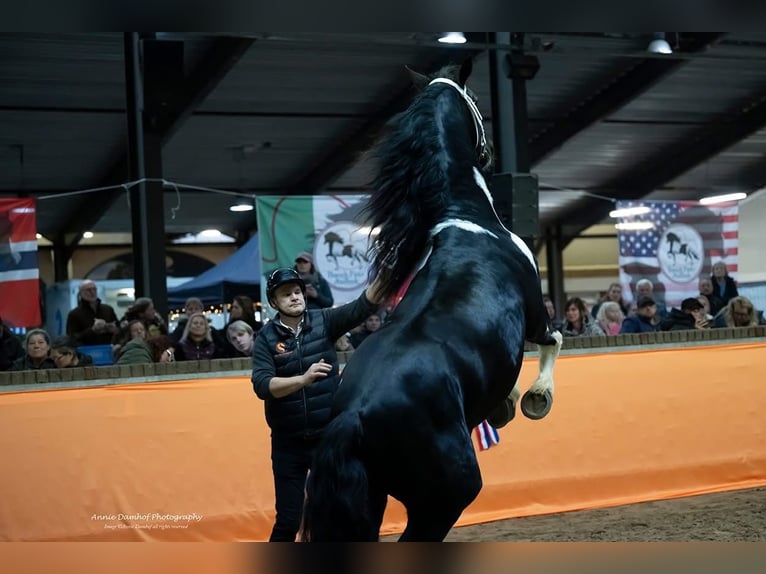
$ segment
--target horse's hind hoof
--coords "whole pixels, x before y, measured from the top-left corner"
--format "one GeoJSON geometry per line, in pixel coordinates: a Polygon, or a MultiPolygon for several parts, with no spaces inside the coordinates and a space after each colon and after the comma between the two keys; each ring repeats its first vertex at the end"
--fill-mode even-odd
{"type": "Polygon", "coordinates": [[[506,398],[489,414],[486,420],[489,424],[498,429],[503,427],[513,420],[515,414],[516,402],[508,398],[506,398]]]}
{"type": "Polygon", "coordinates": [[[523,414],[528,418],[534,420],[538,420],[546,416],[551,410],[553,399],[551,392],[546,390],[541,394],[528,391],[522,396],[520,406],[523,414]]]}

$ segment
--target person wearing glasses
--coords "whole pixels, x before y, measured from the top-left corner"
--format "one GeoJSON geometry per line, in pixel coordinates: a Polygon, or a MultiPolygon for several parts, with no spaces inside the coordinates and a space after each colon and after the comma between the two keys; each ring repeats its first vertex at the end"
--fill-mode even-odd
{"type": "Polygon", "coordinates": [[[330,422],[332,401],[340,381],[338,359],[335,347],[336,340],[375,312],[379,303],[377,282],[373,282],[356,300],[335,308],[307,309],[307,286],[296,269],[280,268],[270,274],[267,281],[267,296],[270,306],[277,311],[276,317],[261,328],[254,343],[252,381],[255,394],[264,401],[266,420],[271,430],[271,456],[276,498],[276,520],[269,541],[295,541],[302,517],[305,484],[313,452],[326,425],[330,422]]]}
{"type": "Polygon", "coordinates": [[[51,345],[50,356],[57,368],[72,368],[93,365],[93,361],[92,356],[78,352],[76,346],[70,337],[64,336],[56,338],[51,345]]]}
{"type": "Polygon", "coordinates": [[[68,313],[66,325],[66,334],[73,339],[77,345],[107,345],[111,343],[114,336],[118,331],[118,320],[114,309],[110,306],[101,302],[98,296],[96,283],[91,280],[85,280],[80,284],[78,294],[78,305],[68,313]]]}

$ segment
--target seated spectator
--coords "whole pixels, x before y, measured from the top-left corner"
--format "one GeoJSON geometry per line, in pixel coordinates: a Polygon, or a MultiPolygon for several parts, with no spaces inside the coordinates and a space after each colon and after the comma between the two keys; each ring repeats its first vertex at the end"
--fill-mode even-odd
{"type": "Polygon", "coordinates": [[[115,347],[114,353],[116,365],[151,363],[153,359],[151,351],[146,339],[146,330],[143,322],[139,319],[134,319],[129,322],[127,326],[123,331],[123,336],[120,342],[115,347]]]}
{"type": "Polygon", "coordinates": [[[589,315],[583,301],[578,297],[573,297],[568,300],[565,305],[565,320],[562,332],[563,336],[567,337],[584,336],[600,336],[605,334],[604,332],[589,315]]]}
{"type": "Polygon", "coordinates": [[[596,319],[598,325],[606,335],[616,335],[620,333],[622,323],[624,319],[624,315],[618,303],[614,301],[604,301],[600,307],[596,319]]]}
{"type": "Polygon", "coordinates": [[[24,349],[16,336],[4,324],[0,316],[0,371],[5,371],[9,370],[14,362],[24,356],[24,349]]]}
{"type": "Polygon", "coordinates": [[[220,337],[214,328],[212,332],[213,339],[217,346],[223,349],[222,356],[227,357],[238,357],[242,356],[241,352],[232,344],[228,334],[228,328],[234,323],[238,321],[242,321],[249,325],[254,336],[260,329],[262,324],[255,319],[255,311],[252,299],[248,296],[244,295],[238,295],[233,298],[229,312],[229,320],[223,330],[223,334],[220,337]]]}
{"type": "Polygon", "coordinates": [[[697,296],[697,300],[702,304],[703,308],[703,312],[705,319],[709,322],[709,326],[713,327],[712,326],[714,317],[711,311],[709,299],[706,295],[701,294],[697,296]]]}
{"type": "Polygon", "coordinates": [[[637,314],[638,309],[637,304],[637,303],[634,299],[628,306],[628,311],[625,316],[626,317],[635,317],[637,314]]]}
{"type": "Polygon", "coordinates": [[[93,358],[89,355],[78,352],[77,347],[74,342],[70,337],[65,336],[56,338],[51,345],[50,355],[57,368],[70,368],[86,366],[93,366],[93,358]]]}
{"type": "Polygon", "coordinates": [[[175,361],[194,360],[207,360],[217,358],[221,356],[223,350],[217,347],[212,337],[211,327],[205,315],[201,313],[197,313],[190,316],[182,337],[176,347],[175,356],[175,361]]]}
{"type": "Polygon", "coordinates": [[[632,333],[653,332],[657,330],[655,322],[657,311],[657,306],[653,298],[647,297],[638,299],[636,315],[627,317],[623,321],[620,333],[632,333]]]}
{"type": "Polygon", "coordinates": [[[204,307],[202,301],[196,297],[188,297],[184,306],[184,314],[180,315],[178,321],[176,328],[172,331],[171,338],[177,343],[181,338],[189,317],[195,313],[200,313],[204,312],[204,307]]]}
{"type": "Polygon", "coordinates": [[[350,340],[349,336],[344,334],[339,338],[336,341],[335,347],[336,351],[341,352],[350,352],[354,350],[354,348],[350,340]]]}
{"type": "Polygon", "coordinates": [[[714,294],[714,290],[713,283],[710,277],[701,277],[698,282],[699,294],[706,297],[709,306],[708,313],[714,316],[723,308],[725,304],[722,299],[714,294]]]}
{"type": "MultiPolygon", "coordinates": [[[[654,285],[649,279],[643,278],[636,283],[636,301],[640,300],[642,297],[646,298],[650,298],[655,301],[657,319],[660,320],[666,316],[668,312],[664,302],[658,301],[654,295],[654,285]]],[[[655,321],[656,324],[659,321],[655,321]]]]}
{"type": "Polygon", "coordinates": [[[711,279],[714,289],[713,293],[722,300],[724,305],[728,304],[731,299],[739,295],[737,285],[734,279],[728,274],[728,270],[725,263],[720,261],[712,265],[712,272],[711,279]]]}
{"type": "Polygon", "coordinates": [[[307,309],[315,309],[332,307],[334,302],[332,292],[328,283],[314,267],[313,256],[307,252],[302,252],[296,256],[294,269],[296,270],[306,285],[305,294],[307,309]]]}
{"type": "Polygon", "coordinates": [[[715,317],[713,326],[714,328],[741,327],[755,326],[759,324],[759,316],[750,300],[743,296],[737,296],[732,298],[729,302],[715,317]]]}
{"type": "Polygon", "coordinates": [[[604,302],[611,301],[617,303],[623,315],[626,315],[628,311],[628,306],[625,302],[622,296],[622,285],[619,283],[611,283],[607,291],[598,303],[595,304],[591,310],[591,316],[596,319],[601,306],[604,302]]]}
{"type": "Polygon", "coordinates": [[[379,314],[371,314],[362,324],[361,329],[351,334],[350,341],[354,349],[358,349],[361,344],[371,334],[379,329],[381,325],[381,320],[379,314]]]}
{"type": "Polygon", "coordinates": [[[164,335],[168,334],[167,326],[165,322],[156,310],[153,303],[152,299],[145,297],[139,297],[128,309],[124,318],[120,321],[120,326],[124,327],[131,321],[137,319],[142,321],[146,330],[146,338],[150,339],[160,334],[164,335]]]}
{"type": "Polygon", "coordinates": [[[66,324],[66,334],[73,339],[75,345],[100,345],[109,344],[119,328],[116,314],[112,307],[101,302],[97,295],[97,286],[93,280],[85,280],[79,285],[78,298],[78,305],[68,313],[66,324]]]}
{"type": "Polygon", "coordinates": [[[175,343],[171,337],[167,335],[159,335],[147,341],[152,357],[152,361],[156,363],[171,362],[175,361],[175,343]]]}
{"type": "Polygon", "coordinates": [[[27,333],[23,347],[25,351],[24,355],[13,362],[10,370],[16,371],[27,370],[50,369],[55,369],[56,365],[49,355],[50,349],[50,337],[46,331],[42,329],[32,329],[27,333]]]}
{"type": "Polygon", "coordinates": [[[240,357],[244,356],[248,357],[252,356],[254,337],[254,331],[250,324],[242,320],[238,320],[229,324],[226,330],[227,340],[232,346],[236,353],[235,355],[228,355],[226,356],[240,357]]]}
{"type": "Polygon", "coordinates": [[[673,308],[665,319],[660,322],[660,330],[665,331],[694,330],[699,330],[709,328],[710,324],[705,315],[704,306],[697,298],[691,297],[683,300],[680,309],[673,308]]]}
{"type": "Polygon", "coordinates": [[[553,330],[561,331],[563,328],[563,321],[557,319],[556,317],[554,304],[550,298],[546,296],[543,299],[550,322],[553,330]]]}

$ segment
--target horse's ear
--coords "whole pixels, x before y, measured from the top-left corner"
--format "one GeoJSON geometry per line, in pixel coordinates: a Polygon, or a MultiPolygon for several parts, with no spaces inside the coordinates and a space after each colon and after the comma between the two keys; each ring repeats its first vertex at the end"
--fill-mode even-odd
{"type": "Polygon", "coordinates": [[[463,63],[460,68],[459,73],[459,85],[464,86],[466,85],[466,82],[472,71],[473,59],[468,57],[463,63]]]}
{"type": "Polygon", "coordinates": [[[428,85],[430,81],[428,77],[413,70],[408,66],[405,67],[410,76],[411,80],[417,89],[420,91],[424,90],[428,85]]]}

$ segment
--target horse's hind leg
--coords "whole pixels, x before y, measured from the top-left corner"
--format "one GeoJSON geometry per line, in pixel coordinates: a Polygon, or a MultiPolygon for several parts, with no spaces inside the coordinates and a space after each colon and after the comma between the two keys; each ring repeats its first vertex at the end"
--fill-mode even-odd
{"type": "Polygon", "coordinates": [[[554,388],[553,369],[561,348],[563,338],[560,332],[556,331],[548,334],[554,340],[554,344],[538,344],[540,356],[539,361],[540,370],[538,376],[529,389],[522,397],[520,405],[523,414],[528,418],[535,420],[541,419],[550,412],[552,405],[554,388]]]}

